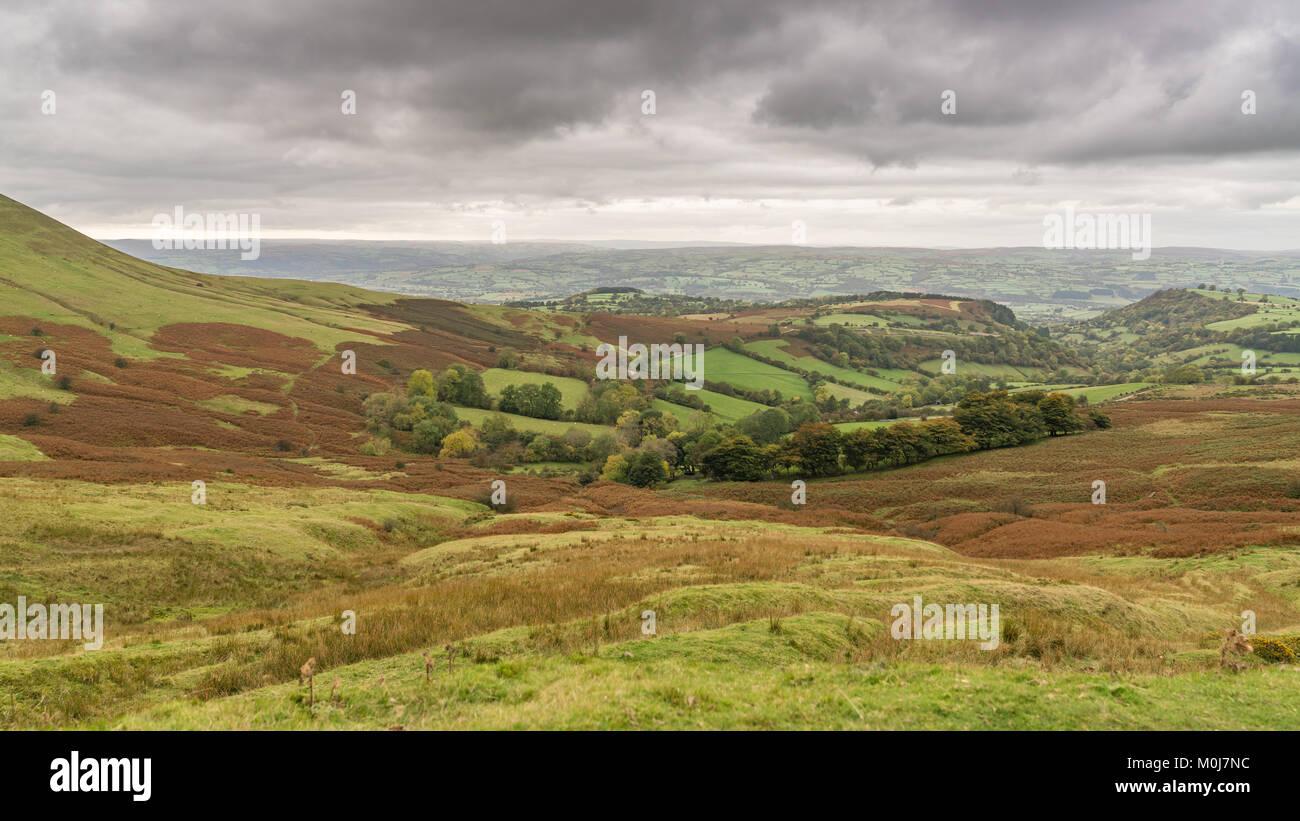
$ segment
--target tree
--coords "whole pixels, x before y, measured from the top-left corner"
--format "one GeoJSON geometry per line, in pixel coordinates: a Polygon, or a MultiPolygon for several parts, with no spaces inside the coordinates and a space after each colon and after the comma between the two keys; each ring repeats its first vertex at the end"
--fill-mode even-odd
{"type": "Polygon", "coordinates": [[[660,455],[650,450],[646,450],[633,454],[627,463],[626,474],[626,482],[638,487],[650,487],[665,482],[668,478],[668,465],[660,455]]]}
{"type": "Polygon", "coordinates": [[[367,420],[369,429],[374,433],[382,433],[387,427],[398,427],[403,430],[396,422],[397,416],[406,414],[408,407],[407,399],[394,393],[376,393],[367,397],[363,404],[363,412],[367,420]]]}
{"type": "Polygon", "coordinates": [[[407,383],[407,397],[419,396],[433,397],[437,394],[433,375],[427,370],[419,369],[413,371],[407,383]]]}
{"type": "Polygon", "coordinates": [[[852,431],[843,437],[842,447],[845,463],[853,470],[860,470],[865,467],[872,466],[876,463],[875,452],[870,429],[862,428],[852,431]]]}
{"type": "Polygon", "coordinates": [[[1166,371],[1164,375],[1164,382],[1172,384],[1196,384],[1201,383],[1204,379],[1201,369],[1195,365],[1189,364],[1171,368],[1166,371]]]}
{"type": "Polygon", "coordinates": [[[977,443],[971,436],[964,431],[958,423],[950,419],[937,419],[923,423],[928,435],[934,443],[937,455],[943,455],[968,452],[977,449],[977,443]]]}
{"type": "Polygon", "coordinates": [[[500,414],[493,414],[481,422],[479,439],[488,448],[494,450],[519,438],[517,432],[508,418],[500,414]]]}
{"type": "Polygon", "coordinates": [[[641,414],[635,410],[626,410],[618,417],[617,424],[618,435],[621,441],[628,446],[635,447],[639,445],[642,438],[641,423],[641,414]]]}
{"type": "Polygon", "coordinates": [[[980,392],[972,390],[960,400],[953,414],[953,419],[961,426],[962,430],[973,438],[981,449],[988,449],[1023,444],[1046,435],[1046,428],[1037,405],[1013,401],[1005,391],[980,392]]]}
{"type": "Polygon", "coordinates": [[[628,465],[627,461],[622,454],[614,453],[609,455],[605,461],[601,474],[601,479],[609,481],[626,482],[627,477],[628,465]]]}
{"type": "Polygon", "coordinates": [[[600,433],[590,440],[584,449],[585,459],[603,465],[610,455],[618,452],[620,446],[615,436],[609,433],[600,433]]]}
{"type": "Polygon", "coordinates": [[[476,408],[490,408],[491,402],[481,376],[478,372],[471,370],[460,364],[455,364],[446,369],[437,379],[436,388],[437,395],[441,400],[457,405],[476,408]]]}
{"type": "Polygon", "coordinates": [[[1075,412],[1075,402],[1073,397],[1055,391],[1043,398],[1038,404],[1038,408],[1042,415],[1044,423],[1050,435],[1055,436],[1071,433],[1083,429],[1083,424],[1075,412]]]}
{"type": "Polygon", "coordinates": [[[557,387],[549,383],[539,384],[526,383],[521,385],[508,385],[502,389],[498,405],[499,411],[544,419],[558,419],[562,411],[562,395],[557,387]]]}
{"type": "Polygon", "coordinates": [[[461,428],[443,438],[442,447],[439,453],[440,457],[466,458],[473,455],[478,450],[479,444],[474,436],[471,428],[461,428]]]}
{"type": "Polygon", "coordinates": [[[756,412],[742,419],[737,424],[738,429],[757,443],[766,444],[774,443],[791,430],[791,421],[789,415],[784,411],[778,408],[772,408],[756,412]]]}
{"type": "Polygon", "coordinates": [[[551,449],[551,442],[549,438],[543,434],[537,434],[531,440],[525,450],[523,458],[525,462],[534,463],[546,461],[551,449]]]}
{"type": "Polygon", "coordinates": [[[410,443],[410,449],[418,453],[425,453],[429,454],[438,453],[446,437],[456,429],[456,424],[454,420],[450,420],[443,416],[437,416],[417,423],[413,428],[410,443]]]}
{"type": "Polygon", "coordinates": [[[838,473],[840,469],[840,445],[843,437],[839,429],[825,423],[807,423],[796,430],[790,439],[789,449],[797,458],[797,462],[803,472],[812,476],[823,476],[838,473]]]}
{"type": "Polygon", "coordinates": [[[736,481],[756,481],[764,478],[770,474],[770,466],[761,450],[748,436],[734,435],[724,439],[715,447],[703,455],[700,460],[700,466],[705,475],[714,479],[736,481]]]}

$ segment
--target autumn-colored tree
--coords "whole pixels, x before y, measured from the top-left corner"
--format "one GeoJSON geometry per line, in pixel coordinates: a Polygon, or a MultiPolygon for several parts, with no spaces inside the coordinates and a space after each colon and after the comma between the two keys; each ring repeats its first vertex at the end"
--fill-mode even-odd
{"type": "Polygon", "coordinates": [[[414,397],[418,396],[431,397],[436,396],[436,389],[433,375],[427,370],[417,368],[411,375],[407,383],[407,397],[414,397]]]}
{"type": "Polygon", "coordinates": [[[442,457],[467,458],[477,452],[479,444],[471,428],[461,428],[446,436],[442,441],[442,446],[438,456],[442,457]]]}

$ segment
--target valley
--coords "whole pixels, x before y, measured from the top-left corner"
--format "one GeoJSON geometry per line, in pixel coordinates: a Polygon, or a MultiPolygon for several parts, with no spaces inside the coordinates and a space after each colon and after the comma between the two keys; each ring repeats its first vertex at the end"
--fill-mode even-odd
{"type": "Polygon", "coordinates": [[[556,304],[470,304],[321,281],[201,274],[131,258],[10,199],[0,198],[0,601],[103,602],[108,633],[102,650],[84,651],[78,641],[0,641],[0,725],[8,728],[247,729],[807,729],[1261,729],[1298,725],[1300,630],[1300,346],[1300,299],[1213,279],[1065,312],[1020,312],[990,293],[864,274],[855,295],[780,293],[701,303],[631,291],[549,292],[556,304]],[[918,595],[932,602],[999,602],[1002,640],[992,652],[964,640],[900,641],[891,636],[891,608],[918,595]],[[595,379],[598,347],[619,341],[704,346],[703,390],[668,381],[595,379]],[[1220,666],[1222,636],[1246,611],[1258,621],[1255,649],[1240,672],[1220,666]],[[58,354],[55,373],[42,373],[44,351],[58,354]],[[310,685],[298,682],[308,658],[316,664],[310,685]]]}

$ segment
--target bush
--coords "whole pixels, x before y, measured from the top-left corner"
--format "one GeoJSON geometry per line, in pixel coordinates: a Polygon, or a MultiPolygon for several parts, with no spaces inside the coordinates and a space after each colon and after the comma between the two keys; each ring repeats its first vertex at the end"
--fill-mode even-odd
{"type": "Polygon", "coordinates": [[[1300,653],[1300,635],[1288,635],[1273,637],[1251,636],[1250,640],[1256,656],[1265,662],[1275,662],[1292,664],[1297,662],[1297,657],[1300,653]]]}
{"type": "Polygon", "coordinates": [[[293,446],[292,442],[287,439],[279,439],[275,444],[276,451],[284,453],[292,451],[294,446],[293,446]]]}
{"type": "Polygon", "coordinates": [[[1001,500],[992,504],[992,510],[996,512],[1003,512],[1026,518],[1032,517],[1034,513],[1033,507],[1025,499],[1018,497],[1014,497],[1001,500]]]}
{"type": "Polygon", "coordinates": [[[507,493],[504,503],[498,504],[494,504],[492,500],[493,492],[489,489],[481,491],[474,500],[488,507],[495,512],[500,513],[510,513],[516,511],[516,503],[513,494],[507,493]]]}
{"type": "Polygon", "coordinates": [[[30,427],[39,425],[41,420],[39,413],[32,412],[23,417],[22,424],[25,427],[30,427]]]}

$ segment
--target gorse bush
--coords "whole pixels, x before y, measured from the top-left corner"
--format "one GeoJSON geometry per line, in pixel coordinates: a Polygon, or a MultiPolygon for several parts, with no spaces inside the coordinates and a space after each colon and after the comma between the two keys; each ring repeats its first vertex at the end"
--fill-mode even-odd
{"type": "Polygon", "coordinates": [[[1300,656],[1300,635],[1285,635],[1272,637],[1256,636],[1251,637],[1250,641],[1256,657],[1267,662],[1294,664],[1300,656]]]}

